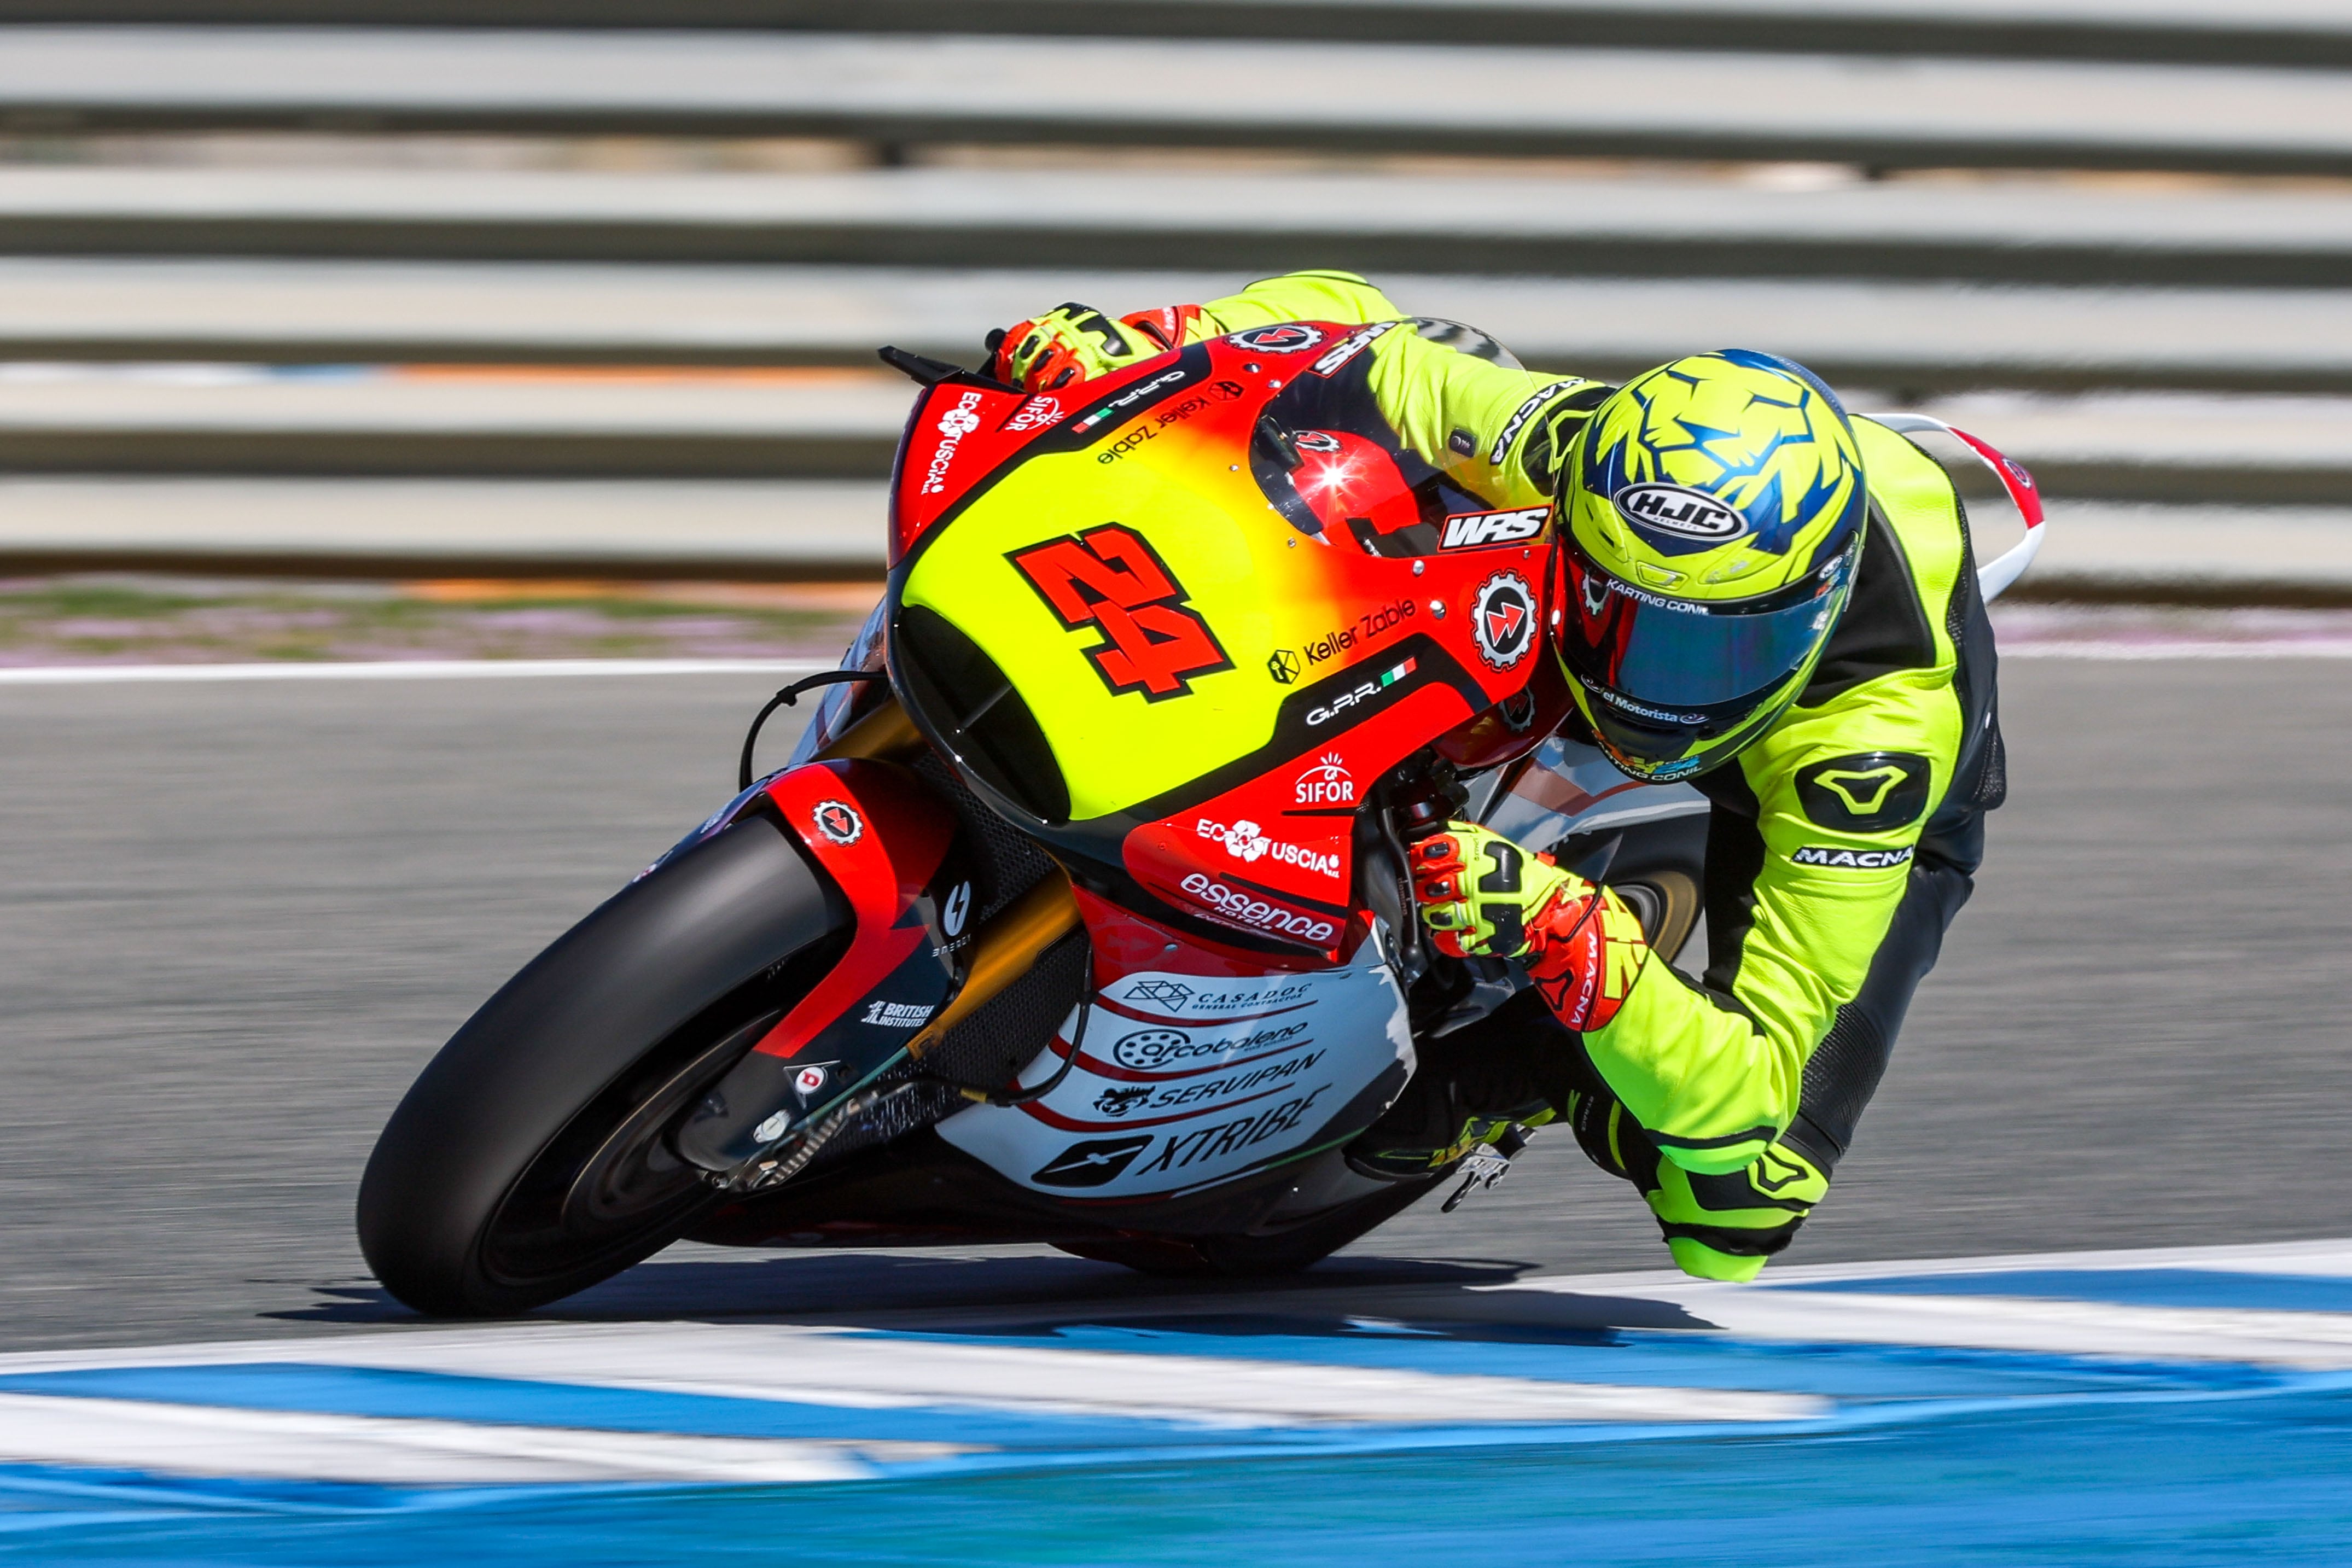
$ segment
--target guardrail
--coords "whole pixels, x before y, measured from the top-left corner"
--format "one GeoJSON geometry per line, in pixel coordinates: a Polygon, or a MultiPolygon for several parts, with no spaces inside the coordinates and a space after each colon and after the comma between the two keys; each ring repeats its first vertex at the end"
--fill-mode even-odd
{"type": "Polygon", "coordinates": [[[909,145],[963,142],[1242,148],[1283,152],[1832,162],[1871,167],[2065,168],[2337,176],[2352,174],[2352,81],[2322,72],[1622,51],[1509,49],[1434,51],[1381,46],[1123,41],[849,36],[25,28],[0,40],[0,126],[84,131],[295,129],[837,138],[873,145],[887,161],[909,145]]]}
{"type": "MultiPolygon", "coordinates": [[[[1784,0],[1737,5],[1721,0],[864,0],[853,18],[860,31],[1503,45],[1999,57],[2318,67],[2352,65],[2352,17],[2281,1],[2223,7],[2202,0],[2150,0],[2138,4],[2066,0],[2026,6],[2005,0],[1946,0],[1931,8],[1888,0],[1784,0]]],[[[603,29],[835,30],[844,25],[842,6],[828,0],[0,0],[0,24],[150,24],[603,29]]]]}

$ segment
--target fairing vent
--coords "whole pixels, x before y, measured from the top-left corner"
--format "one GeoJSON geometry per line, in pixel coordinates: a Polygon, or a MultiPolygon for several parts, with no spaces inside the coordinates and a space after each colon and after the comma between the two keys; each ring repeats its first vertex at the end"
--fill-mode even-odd
{"type": "Polygon", "coordinates": [[[918,716],[983,784],[1045,825],[1058,826],[1068,821],[1070,802],[1066,780],[1031,710],[993,660],[941,615],[923,605],[904,608],[893,639],[894,662],[904,693],[918,716]]]}

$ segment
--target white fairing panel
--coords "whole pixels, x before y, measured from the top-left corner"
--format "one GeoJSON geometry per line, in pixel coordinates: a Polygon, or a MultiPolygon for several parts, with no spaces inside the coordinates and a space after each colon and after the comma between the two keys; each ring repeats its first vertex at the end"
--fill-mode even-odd
{"type": "MultiPolygon", "coordinates": [[[[1014,1107],[974,1106],[938,1124],[939,1134],[1013,1181],[1034,1191],[1073,1197],[1128,1197],[1171,1194],[1214,1184],[1312,1145],[1341,1109],[1393,1064],[1414,1061],[1403,998],[1375,942],[1365,943],[1353,967],[1234,978],[1150,971],[1130,974],[1106,986],[1088,1012],[1077,1061],[1060,1085],[1041,1101],[1014,1107]]],[[[1042,1084],[1060,1067],[1073,1015],[1056,1043],[1024,1071],[1024,1086],[1042,1084]]]]}

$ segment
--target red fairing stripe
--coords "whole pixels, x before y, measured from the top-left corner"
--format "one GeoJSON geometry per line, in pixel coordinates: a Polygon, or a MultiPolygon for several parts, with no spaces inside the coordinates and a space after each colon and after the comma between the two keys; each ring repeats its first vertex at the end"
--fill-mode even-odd
{"type": "Polygon", "coordinates": [[[953,837],[952,819],[909,775],[887,762],[840,759],[806,765],[780,775],[766,789],[783,820],[842,890],[856,917],[856,934],[842,960],[759,1042],[757,1051],[789,1058],[927,945],[929,934],[920,921],[907,917],[939,870],[953,837]]]}
{"type": "Polygon", "coordinates": [[[2025,468],[1983,440],[1957,427],[1948,426],[1953,434],[1984,457],[1992,466],[2029,528],[2041,526],[2044,519],[2042,498],[2036,483],[2025,468]]]}

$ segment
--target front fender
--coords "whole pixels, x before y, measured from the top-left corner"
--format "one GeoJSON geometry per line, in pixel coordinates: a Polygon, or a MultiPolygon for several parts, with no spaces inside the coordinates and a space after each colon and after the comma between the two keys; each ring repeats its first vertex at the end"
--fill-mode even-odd
{"type": "Polygon", "coordinates": [[[736,810],[772,812],[808,861],[841,894],[853,914],[854,928],[842,958],[775,1023],[681,1128],[677,1146],[685,1157],[714,1172],[735,1169],[898,1061],[911,1040],[961,988],[969,973],[973,907],[972,878],[953,811],[908,770],[891,762],[834,758],[789,768],[761,784],[736,810]]]}

